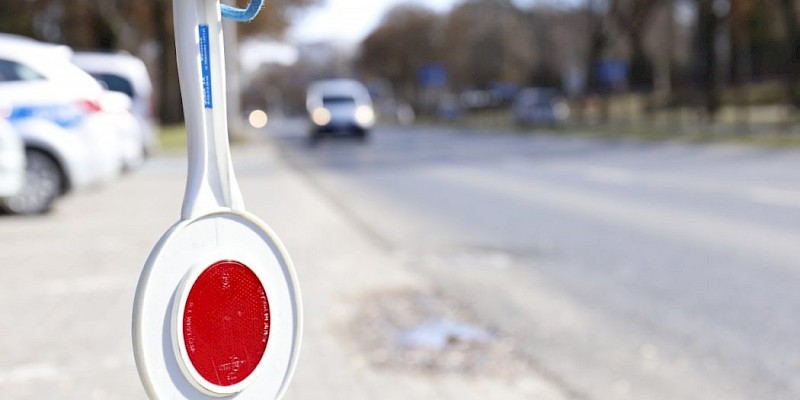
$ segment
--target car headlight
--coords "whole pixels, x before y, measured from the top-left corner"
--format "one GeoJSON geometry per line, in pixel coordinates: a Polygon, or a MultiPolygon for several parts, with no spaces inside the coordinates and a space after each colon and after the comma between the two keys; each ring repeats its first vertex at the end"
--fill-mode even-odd
{"type": "Polygon", "coordinates": [[[255,128],[260,129],[266,126],[269,122],[269,118],[266,112],[262,110],[255,110],[250,113],[248,120],[251,126],[255,128]]]}
{"type": "Polygon", "coordinates": [[[372,125],[375,121],[375,115],[372,107],[368,106],[361,106],[356,109],[355,115],[355,119],[358,124],[362,126],[367,126],[372,125]]]}
{"type": "Polygon", "coordinates": [[[325,107],[321,107],[315,109],[312,113],[311,118],[314,123],[319,126],[324,126],[330,123],[332,117],[330,111],[324,108],[325,107]]]}

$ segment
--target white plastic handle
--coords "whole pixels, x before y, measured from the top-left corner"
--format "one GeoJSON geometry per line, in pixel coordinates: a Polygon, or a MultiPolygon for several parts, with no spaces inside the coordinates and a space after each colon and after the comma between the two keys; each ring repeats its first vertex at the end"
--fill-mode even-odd
{"type": "Polygon", "coordinates": [[[186,121],[189,169],[182,214],[183,220],[189,220],[220,211],[244,211],[244,203],[232,166],[227,126],[225,69],[222,26],[219,0],[174,0],[176,42],[181,91],[183,95],[183,104],[186,121]]]}

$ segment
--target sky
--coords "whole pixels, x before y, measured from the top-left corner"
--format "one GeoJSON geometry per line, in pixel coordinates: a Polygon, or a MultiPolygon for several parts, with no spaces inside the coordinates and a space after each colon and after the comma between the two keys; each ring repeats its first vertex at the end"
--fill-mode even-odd
{"type": "Polygon", "coordinates": [[[357,43],[373,30],[378,25],[386,11],[398,4],[405,3],[416,3],[424,5],[440,13],[448,10],[459,0],[418,0],[414,1],[402,0],[325,0],[325,4],[305,11],[300,16],[294,23],[289,35],[294,41],[307,42],[329,40],[351,44],[357,43]]]}

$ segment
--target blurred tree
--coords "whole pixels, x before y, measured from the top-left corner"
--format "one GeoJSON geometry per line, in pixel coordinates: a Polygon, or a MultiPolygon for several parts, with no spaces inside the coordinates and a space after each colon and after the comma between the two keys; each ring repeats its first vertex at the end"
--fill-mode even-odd
{"type": "Polygon", "coordinates": [[[798,16],[798,0],[776,0],[783,16],[786,29],[787,47],[790,53],[788,60],[786,79],[786,85],[789,97],[794,107],[800,109],[800,22],[798,16]]]}
{"type": "Polygon", "coordinates": [[[742,83],[755,79],[760,79],[784,72],[787,64],[783,62],[786,51],[782,47],[790,47],[784,43],[784,32],[776,28],[783,26],[776,2],[772,0],[730,0],[730,11],[727,15],[727,22],[729,34],[731,59],[730,66],[730,77],[734,84],[742,83]]]}
{"type": "Polygon", "coordinates": [[[531,40],[535,43],[534,54],[534,69],[530,80],[528,84],[536,86],[551,86],[562,87],[571,96],[581,95],[586,89],[586,77],[590,34],[585,11],[582,7],[567,8],[556,8],[534,7],[531,11],[534,15],[532,19],[533,29],[531,40]]]}
{"type": "Polygon", "coordinates": [[[502,82],[517,84],[524,84],[529,78],[534,65],[534,46],[530,24],[523,13],[509,0],[469,0],[457,6],[450,14],[445,25],[444,39],[444,60],[452,79],[453,89],[486,88],[495,83],[502,82]]]}
{"type": "Polygon", "coordinates": [[[644,42],[646,32],[650,28],[652,19],[658,9],[665,4],[669,3],[669,0],[613,0],[611,4],[610,15],[615,23],[625,35],[631,50],[630,67],[630,84],[632,88],[648,90],[652,89],[654,84],[654,65],[645,49],[644,42]]]}
{"type": "Polygon", "coordinates": [[[600,86],[597,77],[596,69],[600,62],[609,40],[605,23],[607,14],[598,4],[598,0],[588,0],[586,10],[589,28],[589,47],[586,64],[587,66],[587,88],[589,93],[598,93],[600,86]]]}
{"type": "Polygon", "coordinates": [[[737,85],[750,77],[751,73],[750,40],[751,34],[750,30],[752,17],[757,6],[757,0],[731,0],[731,10],[729,16],[729,24],[731,47],[731,52],[730,75],[733,84],[737,85]]]}
{"type": "Polygon", "coordinates": [[[27,6],[27,2],[22,0],[7,0],[0,2],[0,26],[4,32],[19,34],[25,32],[30,32],[32,29],[32,18],[33,10],[24,6],[27,6]]]}
{"type": "Polygon", "coordinates": [[[529,22],[531,37],[531,42],[534,46],[535,55],[532,68],[524,85],[543,87],[551,87],[560,88],[562,79],[560,71],[564,68],[559,57],[553,42],[552,35],[553,30],[552,23],[556,19],[554,14],[547,9],[533,7],[526,15],[529,22]],[[542,57],[538,55],[547,55],[547,57],[542,57]]]}
{"type": "Polygon", "coordinates": [[[392,84],[395,94],[407,101],[417,101],[420,96],[417,83],[419,71],[426,65],[440,62],[442,49],[440,39],[440,17],[431,10],[423,6],[415,5],[400,5],[389,11],[378,28],[368,35],[362,43],[357,63],[360,70],[370,76],[386,79],[392,84]]]}
{"type": "Polygon", "coordinates": [[[719,89],[719,81],[717,71],[718,66],[717,35],[719,23],[719,18],[714,6],[716,0],[695,0],[697,7],[698,24],[697,31],[697,71],[698,85],[702,92],[705,111],[709,119],[713,121],[721,105],[719,89]]]}
{"type": "MultiPolygon", "coordinates": [[[[301,9],[307,8],[324,2],[324,0],[266,0],[264,8],[258,18],[248,23],[238,24],[239,32],[242,37],[246,37],[262,35],[266,34],[275,37],[282,37],[289,27],[293,13],[301,9]]],[[[226,4],[237,5],[243,7],[247,4],[247,0],[223,0],[226,4]]]]}
{"type": "Polygon", "coordinates": [[[183,120],[183,111],[181,105],[181,97],[177,66],[176,42],[174,34],[173,9],[171,1],[167,0],[147,0],[150,4],[152,27],[152,36],[157,44],[157,81],[159,95],[158,109],[159,119],[164,123],[175,123],[183,120]]]}

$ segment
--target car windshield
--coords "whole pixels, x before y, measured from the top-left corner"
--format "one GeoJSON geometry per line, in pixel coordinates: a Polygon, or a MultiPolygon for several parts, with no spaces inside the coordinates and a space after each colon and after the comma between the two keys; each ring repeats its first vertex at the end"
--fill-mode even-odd
{"type": "Polygon", "coordinates": [[[334,106],[352,106],[354,107],[356,103],[354,97],[344,96],[323,96],[323,106],[327,107],[334,106]]]}
{"type": "Polygon", "coordinates": [[[24,65],[12,61],[4,60],[0,60],[0,82],[23,81],[40,80],[44,79],[40,74],[24,65]]]}

